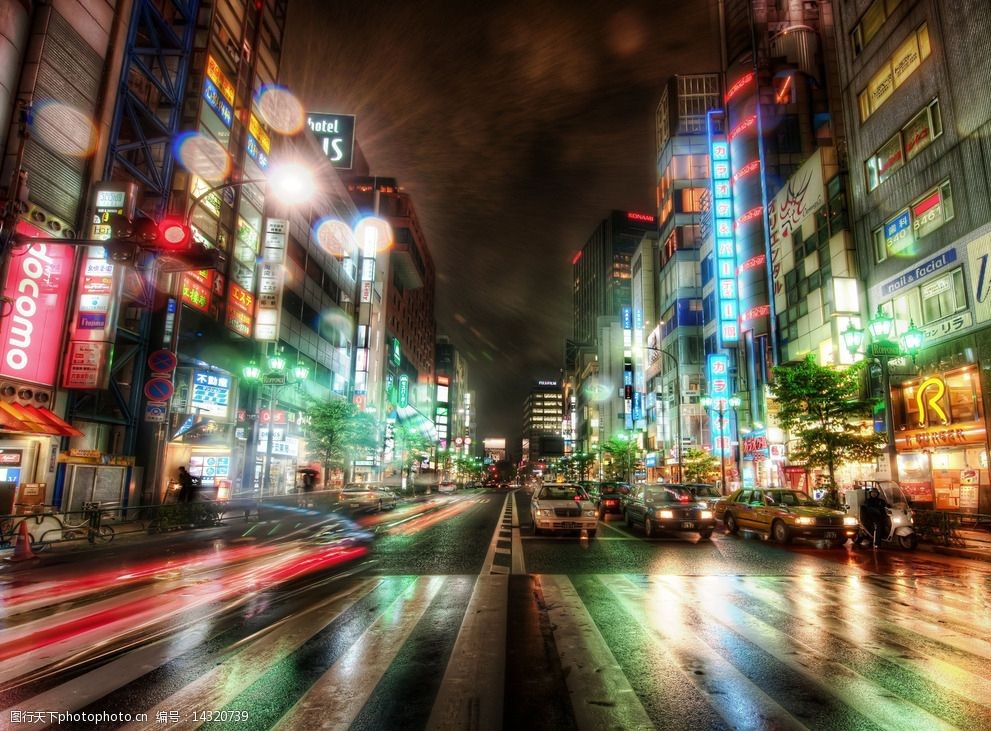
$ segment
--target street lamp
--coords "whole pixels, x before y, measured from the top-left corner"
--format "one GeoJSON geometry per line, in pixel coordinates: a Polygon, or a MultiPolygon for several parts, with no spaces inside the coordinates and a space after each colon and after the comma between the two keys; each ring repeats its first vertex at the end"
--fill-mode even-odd
{"type": "MultiPolygon", "coordinates": [[[[914,359],[922,348],[924,337],[922,330],[915,326],[914,320],[910,318],[909,326],[901,337],[901,344],[891,339],[894,328],[894,318],[883,311],[879,304],[877,311],[867,326],[871,334],[871,342],[865,347],[865,357],[879,363],[881,370],[886,436],[885,451],[892,480],[897,481],[898,477],[890,383],[889,361],[907,354],[914,359]]],[[[864,329],[857,327],[851,319],[846,330],[842,332],[843,342],[852,354],[858,353],[864,340],[864,329]]]]}
{"type": "MultiPolygon", "coordinates": [[[[734,396],[727,399],[723,398],[715,399],[708,397],[704,397],[699,401],[703,407],[714,412],[718,415],[721,433],[725,431],[725,415],[727,406],[735,411],[742,403],[739,397],[734,396]]],[[[722,480],[722,492],[726,494],[725,454],[724,450],[720,444],[720,460],[722,480]]]]}
{"type": "MultiPolygon", "coordinates": [[[[286,360],[280,349],[273,351],[267,359],[268,370],[264,374],[253,359],[242,370],[242,374],[247,381],[270,388],[268,403],[268,419],[265,459],[263,464],[262,485],[262,496],[272,493],[271,472],[273,442],[278,389],[288,385],[295,385],[298,389],[309,376],[309,368],[302,360],[298,360],[289,373],[286,372],[286,360]],[[286,378],[291,373],[292,380],[286,378]]],[[[253,476],[254,463],[245,466],[253,476]]],[[[257,430],[255,436],[257,450],[257,430]]]]}
{"type": "Polygon", "coordinates": [[[683,461],[682,454],[683,450],[682,437],[681,410],[681,397],[680,364],[678,358],[668,351],[660,347],[648,346],[644,346],[645,350],[658,352],[672,359],[675,366],[675,386],[674,390],[676,419],[676,431],[677,441],[676,446],[678,458],[678,481],[683,481],[683,461]]]}

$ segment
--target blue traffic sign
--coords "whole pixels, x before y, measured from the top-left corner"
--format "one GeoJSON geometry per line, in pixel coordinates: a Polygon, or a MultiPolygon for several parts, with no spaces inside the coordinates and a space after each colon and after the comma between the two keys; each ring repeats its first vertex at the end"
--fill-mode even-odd
{"type": "Polygon", "coordinates": [[[175,355],[172,351],[165,349],[160,349],[150,354],[147,361],[150,368],[153,372],[160,373],[168,373],[174,370],[177,365],[177,359],[175,355]]]}
{"type": "Polygon", "coordinates": [[[151,378],[145,385],[144,390],[144,394],[149,401],[161,402],[166,401],[174,394],[174,387],[172,382],[163,378],[151,378]]]}

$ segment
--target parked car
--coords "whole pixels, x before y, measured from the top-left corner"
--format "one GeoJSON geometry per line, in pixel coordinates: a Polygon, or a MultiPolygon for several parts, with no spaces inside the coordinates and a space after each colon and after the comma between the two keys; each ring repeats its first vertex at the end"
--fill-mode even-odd
{"type": "Polygon", "coordinates": [[[537,489],[531,502],[531,522],[533,535],[538,535],[544,531],[564,531],[587,530],[589,538],[595,537],[598,521],[596,507],[582,486],[570,483],[548,483],[537,489]]]}
{"type": "Polygon", "coordinates": [[[680,486],[690,491],[693,497],[698,503],[705,503],[707,508],[712,509],[717,502],[723,497],[720,492],[718,486],[704,483],[679,483],[680,486]]]}
{"type": "Polygon", "coordinates": [[[395,493],[381,485],[373,483],[352,483],[345,486],[339,496],[339,506],[346,509],[360,511],[380,511],[386,508],[395,508],[397,503],[397,497],[395,493]]]}
{"type": "Polygon", "coordinates": [[[805,492],[784,488],[741,488],[717,502],[714,510],[717,517],[722,520],[727,531],[735,534],[741,529],[747,529],[769,536],[778,543],[786,544],[794,538],[802,538],[827,541],[837,548],[856,535],[860,523],[855,517],[820,505],[805,492]]]}
{"type": "Polygon", "coordinates": [[[624,515],[627,526],[642,525],[646,538],[652,538],[664,531],[696,531],[702,540],[710,539],[715,527],[715,519],[713,513],[695,500],[689,490],[678,485],[668,484],[637,485],[627,497],[624,509],[624,515]]]}
{"type": "Polygon", "coordinates": [[[631,487],[628,483],[609,481],[611,482],[592,483],[588,490],[590,496],[596,507],[599,520],[605,520],[608,514],[622,515],[625,500],[631,491],[631,487]]]}
{"type": "Polygon", "coordinates": [[[452,481],[443,481],[438,484],[438,492],[443,493],[452,493],[456,491],[457,487],[456,483],[452,481]]]}

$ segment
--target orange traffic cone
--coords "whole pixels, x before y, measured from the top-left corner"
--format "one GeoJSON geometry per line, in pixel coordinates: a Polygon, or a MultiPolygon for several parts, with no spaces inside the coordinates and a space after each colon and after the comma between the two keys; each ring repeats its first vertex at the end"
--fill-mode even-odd
{"type": "Polygon", "coordinates": [[[7,561],[22,561],[36,558],[31,548],[30,537],[28,530],[27,522],[23,519],[19,525],[18,533],[16,538],[13,555],[6,558],[7,561]]]}

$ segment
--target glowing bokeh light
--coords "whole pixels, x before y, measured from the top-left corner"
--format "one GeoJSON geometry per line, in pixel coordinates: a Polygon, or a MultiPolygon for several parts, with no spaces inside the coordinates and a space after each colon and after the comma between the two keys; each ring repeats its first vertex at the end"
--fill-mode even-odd
{"type": "Polygon", "coordinates": [[[257,96],[256,100],[261,117],[274,131],[288,135],[295,134],[301,130],[305,123],[305,112],[302,105],[293,94],[283,87],[275,85],[267,85],[262,87],[257,96]]]}
{"type": "Polygon", "coordinates": [[[330,218],[318,220],[314,227],[314,235],[321,247],[328,253],[338,258],[346,258],[351,256],[355,250],[357,245],[354,233],[348,225],[342,221],[330,218]]]}
{"type": "Polygon", "coordinates": [[[47,147],[54,151],[70,157],[84,158],[93,154],[96,149],[99,137],[95,124],[86,114],[71,106],[51,101],[42,103],[36,106],[32,116],[31,127],[33,135],[47,147]]]}
{"type": "Polygon", "coordinates": [[[343,312],[331,312],[322,314],[321,319],[324,326],[321,330],[323,339],[330,341],[336,347],[344,347],[350,339],[352,324],[350,319],[343,312]]]}
{"type": "Polygon", "coordinates": [[[359,221],[355,229],[355,238],[363,256],[372,257],[378,252],[387,250],[393,244],[393,233],[391,227],[385,220],[375,217],[366,217],[359,221]]]}
{"type": "Polygon", "coordinates": [[[213,185],[226,179],[231,169],[231,158],[221,144],[204,134],[196,132],[186,132],[177,137],[174,144],[174,156],[181,166],[213,185]]]}

